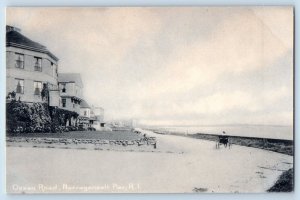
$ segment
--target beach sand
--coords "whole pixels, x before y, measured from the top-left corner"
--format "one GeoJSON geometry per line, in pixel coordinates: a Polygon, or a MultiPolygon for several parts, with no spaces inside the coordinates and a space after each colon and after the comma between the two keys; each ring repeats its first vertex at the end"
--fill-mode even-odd
{"type": "Polygon", "coordinates": [[[105,193],[115,192],[126,193],[130,192],[139,193],[171,193],[194,192],[236,192],[240,193],[247,192],[264,192],[274,184],[282,172],[287,170],[293,166],[293,157],[282,154],[254,148],[233,145],[231,149],[225,148],[215,149],[215,142],[171,135],[159,135],[146,130],[147,135],[157,137],[157,148],[154,152],[144,151],[130,151],[89,150],[46,148],[18,147],[7,147],[7,192],[12,193],[82,193],[86,192],[105,193]]]}

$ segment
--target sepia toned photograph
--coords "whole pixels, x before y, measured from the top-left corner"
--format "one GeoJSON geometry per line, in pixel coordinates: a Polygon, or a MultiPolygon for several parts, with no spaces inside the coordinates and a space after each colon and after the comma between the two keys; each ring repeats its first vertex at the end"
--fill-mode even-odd
{"type": "Polygon", "coordinates": [[[6,191],[13,194],[98,193],[284,193],[294,191],[294,8],[290,6],[255,6],[221,7],[6,7],[6,191]]]}

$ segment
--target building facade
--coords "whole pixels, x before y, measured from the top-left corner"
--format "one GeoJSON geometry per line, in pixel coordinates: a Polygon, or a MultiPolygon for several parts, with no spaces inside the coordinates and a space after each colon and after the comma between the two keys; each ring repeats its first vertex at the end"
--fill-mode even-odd
{"type": "Polygon", "coordinates": [[[95,118],[95,119],[101,123],[105,122],[104,121],[104,109],[102,107],[98,107],[92,106],[91,111],[91,117],[95,118]]]}
{"type": "Polygon", "coordinates": [[[83,128],[87,128],[91,126],[91,108],[85,100],[82,100],[81,104],[80,105],[80,114],[78,120],[79,118],[79,125],[83,127],[83,128]]]}
{"type": "Polygon", "coordinates": [[[27,102],[47,102],[51,106],[60,106],[60,99],[58,87],[58,58],[51,53],[45,46],[33,41],[21,34],[21,30],[11,26],[7,26],[6,30],[6,90],[7,94],[11,93],[15,93],[15,99],[27,102]]]}
{"type": "Polygon", "coordinates": [[[91,108],[83,98],[83,85],[81,75],[77,73],[58,73],[58,58],[53,54],[43,45],[32,40],[21,34],[21,30],[15,27],[10,26],[6,26],[6,83],[7,102],[9,102],[13,99],[27,103],[40,102],[44,102],[51,106],[57,107],[69,111],[76,112],[79,116],[78,118],[74,117],[66,121],[66,126],[76,126],[83,123],[89,128],[94,122],[100,126],[103,121],[104,110],[100,107],[91,108]]]}
{"type": "Polygon", "coordinates": [[[76,73],[59,73],[58,76],[58,82],[61,99],[61,106],[62,108],[67,110],[76,112],[80,115],[80,103],[82,102],[83,98],[82,92],[83,88],[83,85],[80,74],[76,73]]]}

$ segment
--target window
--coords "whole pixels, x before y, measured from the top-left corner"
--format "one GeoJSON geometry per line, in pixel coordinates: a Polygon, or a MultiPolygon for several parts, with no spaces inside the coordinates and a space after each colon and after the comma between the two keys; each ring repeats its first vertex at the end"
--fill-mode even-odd
{"type": "Polygon", "coordinates": [[[42,90],[42,82],[36,81],[34,81],[34,94],[36,95],[40,95],[42,90]]]}
{"type": "Polygon", "coordinates": [[[51,63],[52,75],[53,77],[57,77],[57,69],[56,65],[52,62],[51,63]]]}
{"type": "Polygon", "coordinates": [[[55,75],[54,63],[52,62],[50,62],[52,72],[52,76],[56,76],[55,75]]]}
{"type": "Polygon", "coordinates": [[[61,89],[62,87],[62,92],[65,93],[66,93],[66,83],[62,83],[61,86],[62,86],[61,89]]]}
{"type": "Polygon", "coordinates": [[[64,98],[62,98],[62,107],[66,107],[66,99],[64,98]]]}
{"type": "Polygon", "coordinates": [[[84,111],[84,116],[87,116],[87,111],[84,111]]]}
{"type": "Polygon", "coordinates": [[[16,89],[16,93],[24,94],[24,80],[22,79],[15,79],[16,89]]]}
{"type": "Polygon", "coordinates": [[[34,70],[37,71],[42,71],[42,58],[36,57],[34,57],[35,61],[34,70]]]}
{"type": "Polygon", "coordinates": [[[15,63],[16,61],[15,66],[17,68],[24,69],[24,54],[15,53],[15,63]]]}

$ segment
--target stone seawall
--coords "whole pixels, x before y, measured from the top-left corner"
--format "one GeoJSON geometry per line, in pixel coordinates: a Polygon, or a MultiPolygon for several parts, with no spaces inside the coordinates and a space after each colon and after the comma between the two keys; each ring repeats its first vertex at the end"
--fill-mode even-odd
{"type": "MultiPolygon", "coordinates": [[[[241,136],[234,136],[228,135],[229,141],[230,144],[234,144],[238,145],[251,147],[263,149],[272,151],[289,155],[293,155],[293,140],[276,139],[268,138],[245,137],[241,136]]],[[[218,141],[218,135],[212,134],[208,134],[198,133],[196,134],[187,134],[187,137],[190,137],[198,139],[203,139],[213,141],[218,141]]]]}

